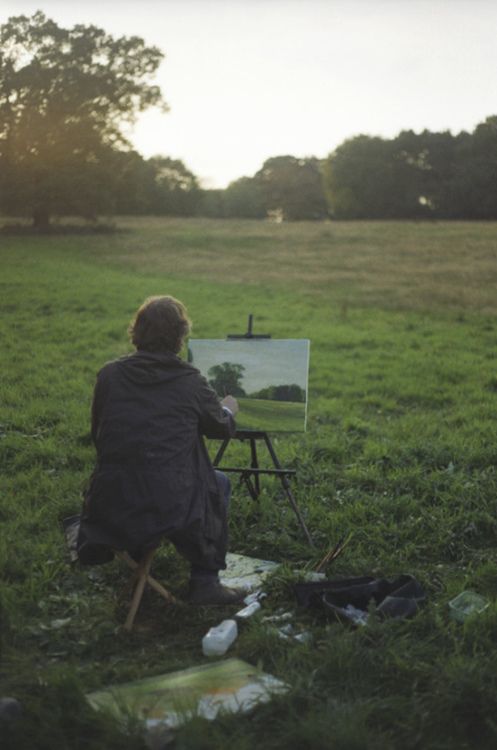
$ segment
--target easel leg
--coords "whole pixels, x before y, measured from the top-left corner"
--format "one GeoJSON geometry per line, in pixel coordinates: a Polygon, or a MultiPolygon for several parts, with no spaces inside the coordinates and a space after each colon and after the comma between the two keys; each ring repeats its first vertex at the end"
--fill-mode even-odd
{"type": "MultiPolygon", "coordinates": [[[[259,468],[257,452],[257,447],[255,438],[250,438],[251,458],[251,468],[259,468]]],[[[254,475],[255,497],[256,499],[260,493],[260,481],[259,476],[256,472],[254,475]]]]}
{"type": "Polygon", "coordinates": [[[240,476],[240,482],[245,484],[246,488],[249,493],[252,500],[257,501],[259,494],[255,486],[252,482],[251,476],[250,469],[242,472],[240,476]]]}
{"type": "Polygon", "coordinates": [[[224,440],[218,450],[213,462],[213,464],[214,468],[218,466],[230,441],[230,437],[224,440]]]}
{"type": "MultiPolygon", "coordinates": [[[[230,471],[240,472],[240,481],[244,483],[247,488],[253,500],[257,500],[260,493],[260,480],[256,441],[263,438],[267,448],[273,462],[274,468],[279,471],[263,470],[263,473],[270,474],[274,473],[278,475],[286,495],[309,544],[314,547],[313,542],[304,520],[301,514],[294,496],[291,489],[287,474],[283,469],[277,457],[268,434],[261,431],[240,431],[236,437],[242,441],[249,439],[251,451],[251,466],[246,469],[230,469],[230,471]]],[[[219,449],[213,462],[214,468],[217,468],[230,441],[230,438],[224,440],[219,449]]]]}
{"type": "MultiPolygon", "coordinates": [[[[286,475],[280,475],[281,482],[292,508],[303,531],[310,545],[314,547],[314,544],[297,504],[292,492],[289,481],[286,475]]],[[[264,433],[263,437],[275,468],[282,469],[281,465],[275,452],[267,433],[264,433]]]]}

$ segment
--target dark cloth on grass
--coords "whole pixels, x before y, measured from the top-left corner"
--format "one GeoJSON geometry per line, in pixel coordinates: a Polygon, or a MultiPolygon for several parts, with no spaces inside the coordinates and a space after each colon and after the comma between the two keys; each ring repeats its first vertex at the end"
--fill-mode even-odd
{"type": "Polygon", "coordinates": [[[298,583],[293,586],[299,605],[305,607],[316,607],[342,620],[357,621],[356,613],[361,611],[367,617],[369,604],[374,601],[379,617],[407,618],[414,616],[425,601],[426,597],[425,591],[415,578],[407,574],[402,574],[393,580],[373,578],[368,576],[337,580],[326,580],[319,582],[298,583]],[[356,612],[350,611],[351,606],[356,612]]]}
{"type": "Polygon", "coordinates": [[[105,365],[98,375],[92,406],[92,436],[97,452],[97,464],[85,496],[80,535],[91,544],[107,545],[117,549],[142,550],[156,545],[162,537],[168,537],[191,563],[208,570],[224,569],[227,543],[227,518],[225,502],[201,436],[221,439],[235,435],[234,419],[221,405],[217,396],[197,369],[174,355],[140,351],[105,365]]]}

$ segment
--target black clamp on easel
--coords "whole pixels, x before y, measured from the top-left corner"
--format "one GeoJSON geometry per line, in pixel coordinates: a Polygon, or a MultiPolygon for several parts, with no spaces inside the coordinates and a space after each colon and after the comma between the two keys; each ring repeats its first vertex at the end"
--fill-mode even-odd
{"type": "MultiPolygon", "coordinates": [[[[213,461],[213,466],[221,471],[228,473],[239,473],[240,481],[244,483],[252,499],[256,500],[260,493],[260,475],[268,475],[277,476],[280,480],[286,495],[309,544],[315,546],[300,511],[292,491],[288,478],[296,474],[296,470],[283,468],[277,456],[273,445],[267,432],[251,430],[237,430],[233,438],[242,441],[248,440],[250,444],[251,462],[249,467],[220,467],[219,464],[232,438],[224,439],[213,461]],[[265,443],[274,468],[264,469],[259,466],[257,450],[257,440],[265,443]]],[[[227,336],[228,340],[253,339],[271,339],[270,334],[252,334],[253,315],[250,314],[248,321],[248,329],[246,333],[241,335],[232,334],[227,336]]]]}

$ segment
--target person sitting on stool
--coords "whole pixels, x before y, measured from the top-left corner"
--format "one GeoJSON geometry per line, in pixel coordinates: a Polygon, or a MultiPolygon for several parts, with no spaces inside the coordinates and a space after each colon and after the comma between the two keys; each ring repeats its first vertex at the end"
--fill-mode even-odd
{"type": "Polygon", "coordinates": [[[190,602],[201,605],[221,605],[241,602],[246,592],[222,586],[218,571],[224,568],[228,541],[227,516],[230,494],[230,483],[226,475],[213,469],[202,437],[223,439],[234,435],[237,401],[229,395],[221,401],[198,370],[178,356],[191,325],[185,306],[171,296],[149,297],[138,310],[129,330],[136,352],[106,364],[98,374],[92,404],[91,435],[97,451],[97,463],[85,495],[80,531],[80,544],[101,545],[128,552],[137,560],[166,536],[192,565],[188,596],[190,602]]]}

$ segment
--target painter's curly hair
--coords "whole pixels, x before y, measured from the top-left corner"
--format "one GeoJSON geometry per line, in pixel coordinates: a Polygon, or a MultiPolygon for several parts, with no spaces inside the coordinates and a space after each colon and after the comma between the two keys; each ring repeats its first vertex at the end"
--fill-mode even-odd
{"type": "Polygon", "coordinates": [[[146,299],[137,312],[128,329],[131,340],[136,349],[151,352],[171,352],[178,355],[185,338],[191,329],[191,324],[185,306],[178,300],[170,296],[154,296],[146,299]]]}

